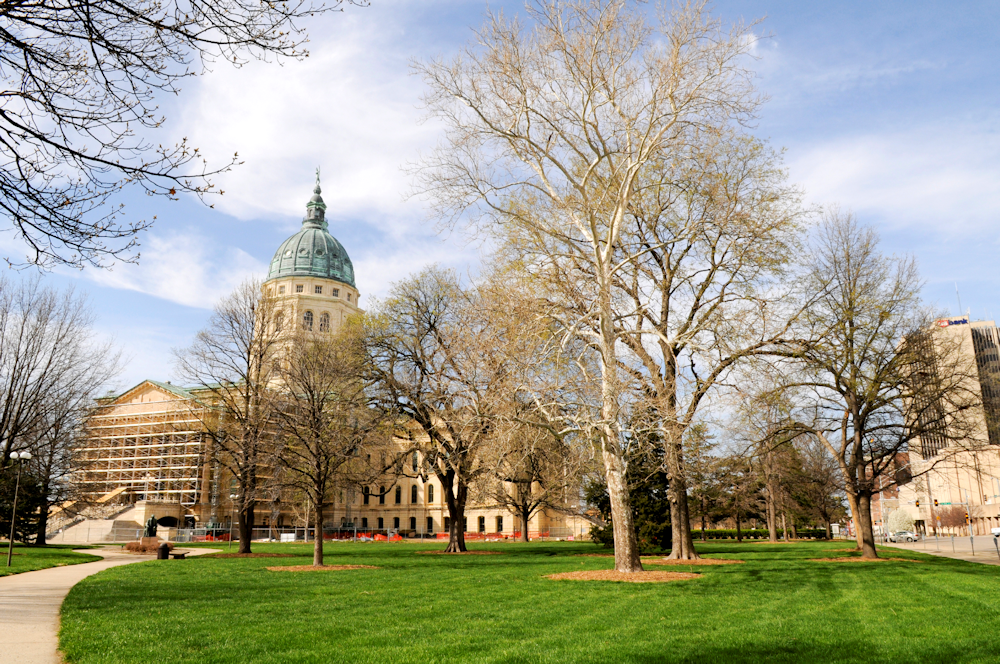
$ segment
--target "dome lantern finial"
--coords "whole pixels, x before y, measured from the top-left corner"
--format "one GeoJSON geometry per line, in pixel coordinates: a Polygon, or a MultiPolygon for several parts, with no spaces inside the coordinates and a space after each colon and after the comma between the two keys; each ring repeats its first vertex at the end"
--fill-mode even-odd
{"type": "Polygon", "coordinates": [[[312,196],[307,206],[306,216],[303,220],[303,226],[314,225],[324,228],[328,226],[325,220],[325,211],[327,207],[321,195],[320,176],[320,168],[316,167],[316,181],[312,196]]]}

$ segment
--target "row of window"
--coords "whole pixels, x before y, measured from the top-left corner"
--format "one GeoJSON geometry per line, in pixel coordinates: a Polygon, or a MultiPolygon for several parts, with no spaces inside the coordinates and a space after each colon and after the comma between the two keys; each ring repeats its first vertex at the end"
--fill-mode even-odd
{"type": "MultiPolygon", "coordinates": [[[[305,293],[305,286],[302,284],[295,284],[294,289],[294,293],[305,293]]],[[[314,294],[322,295],[324,291],[324,287],[321,285],[314,285],[314,294]]],[[[340,297],[340,293],[339,288],[331,287],[331,297],[340,297]]],[[[278,285],[278,295],[286,294],[286,285],[278,285]]],[[[347,291],[346,296],[347,301],[351,302],[352,298],[352,294],[347,291]]]]}
{"type": "MultiPolygon", "coordinates": [[[[415,504],[419,503],[419,487],[415,484],[410,487],[410,503],[415,504]]],[[[428,484],[425,490],[427,503],[433,503],[435,499],[435,494],[434,485],[428,484]]],[[[369,487],[365,486],[362,491],[363,504],[369,506],[372,493],[369,487]]],[[[395,504],[402,504],[402,486],[396,486],[394,494],[395,504]]],[[[379,487],[377,496],[380,505],[385,505],[386,491],[384,487],[379,487]]]]}
{"type": "MultiPolygon", "coordinates": [[[[502,515],[495,517],[495,532],[499,533],[503,531],[504,522],[502,515]]],[[[478,533],[486,533],[486,517],[481,515],[478,519],[478,533]]],[[[426,517],[426,533],[434,533],[434,521],[433,517],[426,517]]],[[[377,530],[385,530],[385,519],[379,516],[375,521],[377,530]]],[[[409,517],[409,530],[417,530],[417,517],[409,517]]],[[[400,529],[401,522],[400,517],[393,517],[393,523],[392,528],[396,530],[400,529]]],[[[369,529],[369,520],[366,516],[361,519],[361,529],[369,529]]],[[[450,517],[445,516],[444,519],[444,531],[450,531],[450,517]]],[[[468,518],[464,518],[464,531],[468,533],[468,518]]]]}
{"type": "MultiPolygon", "coordinates": [[[[308,331],[312,331],[314,328],[315,317],[312,311],[307,311],[303,313],[302,324],[303,328],[308,331]]],[[[324,312],[319,315],[318,329],[321,333],[330,331],[330,315],[324,312]]],[[[278,311],[275,317],[275,331],[281,333],[283,326],[283,312],[278,311]]]]}
{"type": "MultiPolygon", "coordinates": [[[[495,516],[495,530],[492,532],[503,532],[504,521],[502,516],[495,516]]],[[[479,516],[477,532],[482,533],[486,533],[486,516],[479,516]]],[[[444,518],[444,530],[449,531],[450,529],[450,517],[446,516],[444,518]]],[[[468,532],[468,518],[466,517],[463,521],[463,526],[464,532],[468,532]]]]}
{"type": "MultiPolygon", "coordinates": [[[[425,532],[430,533],[434,533],[434,522],[433,517],[426,517],[426,528],[425,532]]],[[[380,517],[376,519],[376,529],[381,530],[385,530],[385,522],[384,518],[380,517]]],[[[409,522],[409,529],[415,531],[417,528],[417,517],[410,517],[409,522]]],[[[392,528],[399,531],[401,525],[399,517],[394,517],[392,528]]],[[[369,529],[369,521],[367,517],[361,518],[361,529],[369,529]]]]}

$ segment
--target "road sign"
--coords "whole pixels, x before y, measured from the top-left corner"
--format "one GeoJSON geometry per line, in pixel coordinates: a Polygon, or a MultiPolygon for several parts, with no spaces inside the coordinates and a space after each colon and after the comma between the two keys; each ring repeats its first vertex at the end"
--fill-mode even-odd
{"type": "Polygon", "coordinates": [[[938,504],[943,505],[950,505],[953,503],[949,502],[941,502],[938,504]]]}

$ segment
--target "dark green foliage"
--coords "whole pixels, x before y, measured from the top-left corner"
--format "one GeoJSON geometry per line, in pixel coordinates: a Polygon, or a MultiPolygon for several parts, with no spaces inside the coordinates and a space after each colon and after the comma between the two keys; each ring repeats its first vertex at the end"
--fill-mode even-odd
{"type": "MultiPolygon", "coordinates": [[[[705,532],[705,539],[714,540],[736,539],[737,534],[735,529],[707,529],[705,532]]],[[[797,532],[798,539],[826,539],[826,531],[822,528],[799,528],[797,532]]],[[[741,529],[741,536],[745,539],[758,539],[767,540],[769,535],[767,528],[758,528],[754,529],[741,529]]],[[[695,532],[696,537],[701,537],[701,531],[695,532]]],[[[781,531],[779,527],[779,539],[781,536],[781,531]]]]}
{"type": "MultiPolygon", "coordinates": [[[[26,542],[36,536],[41,506],[45,504],[42,485],[38,478],[25,469],[21,469],[20,485],[17,491],[17,512],[15,532],[15,541],[26,542]]],[[[10,521],[17,478],[17,467],[13,464],[0,472],[0,534],[5,538],[10,535],[10,521]]]]}
{"type": "MultiPolygon", "coordinates": [[[[658,550],[668,551],[672,544],[669,503],[667,496],[668,483],[664,472],[653,472],[647,476],[637,477],[638,472],[630,469],[628,478],[630,482],[630,491],[637,539],[641,550],[647,552],[658,550]]],[[[599,510],[607,525],[603,527],[595,526],[591,529],[591,536],[594,541],[609,548],[613,548],[613,538],[610,508],[610,500],[603,482],[596,481],[586,485],[585,494],[588,502],[599,510]]]]}

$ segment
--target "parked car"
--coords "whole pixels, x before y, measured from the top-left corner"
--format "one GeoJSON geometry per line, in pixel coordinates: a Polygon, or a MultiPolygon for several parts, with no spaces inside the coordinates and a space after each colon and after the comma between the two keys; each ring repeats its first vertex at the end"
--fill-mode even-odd
{"type": "Polygon", "coordinates": [[[919,535],[911,531],[900,531],[902,532],[891,533],[889,536],[889,541],[894,542],[913,542],[919,540],[919,535]]]}

